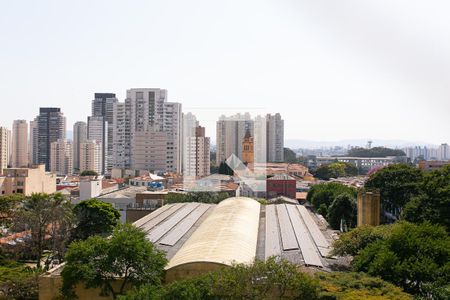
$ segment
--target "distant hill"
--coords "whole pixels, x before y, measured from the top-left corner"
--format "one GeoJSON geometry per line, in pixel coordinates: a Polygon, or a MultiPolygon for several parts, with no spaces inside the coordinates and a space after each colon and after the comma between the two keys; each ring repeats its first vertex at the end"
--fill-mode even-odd
{"type": "MultiPolygon", "coordinates": [[[[298,139],[285,139],[285,147],[293,149],[303,148],[310,149],[315,149],[326,148],[336,146],[346,147],[348,146],[365,147],[370,139],[350,139],[331,141],[318,141],[298,139]]],[[[381,140],[373,139],[372,147],[376,147],[401,148],[411,146],[416,146],[418,145],[430,147],[435,147],[437,146],[430,143],[418,141],[394,140],[381,140]]]]}

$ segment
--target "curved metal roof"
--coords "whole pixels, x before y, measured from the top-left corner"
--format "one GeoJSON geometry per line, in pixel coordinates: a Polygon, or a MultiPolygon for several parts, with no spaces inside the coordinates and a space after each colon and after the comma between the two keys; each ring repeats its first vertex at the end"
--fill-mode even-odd
{"type": "Polygon", "coordinates": [[[166,269],[170,269],[181,265],[206,262],[227,265],[234,263],[250,263],[254,261],[256,252],[260,210],[260,204],[256,201],[250,198],[242,197],[233,197],[220,202],[214,209],[214,210],[192,235],[170,261],[166,269]]]}

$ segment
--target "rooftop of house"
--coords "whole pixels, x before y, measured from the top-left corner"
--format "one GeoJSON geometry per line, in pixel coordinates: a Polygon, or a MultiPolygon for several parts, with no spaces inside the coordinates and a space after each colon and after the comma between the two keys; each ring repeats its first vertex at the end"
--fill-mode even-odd
{"type": "Polygon", "coordinates": [[[267,179],[268,180],[272,181],[273,180],[294,180],[296,179],[291,176],[287,174],[277,174],[267,179]]]}

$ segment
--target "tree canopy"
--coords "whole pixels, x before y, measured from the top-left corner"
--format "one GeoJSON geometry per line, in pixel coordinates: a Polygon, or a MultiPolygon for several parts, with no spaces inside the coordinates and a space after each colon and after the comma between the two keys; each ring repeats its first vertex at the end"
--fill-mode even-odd
{"type": "Polygon", "coordinates": [[[423,179],[423,175],[421,171],[414,167],[403,164],[394,164],[383,168],[371,175],[365,184],[365,188],[370,189],[376,189],[380,190],[381,202],[384,210],[389,212],[398,218],[406,203],[410,201],[412,197],[418,195],[420,190],[420,185],[423,179]]]}
{"type": "Polygon", "coordinates": [[[377,157],[398,156],[406,156],[405,152],[401,150],[382,147],[374,147],[369,149],[360,147],[356,147],[349,150],[347,155],[349,156],[356,157],[377,157]]]}
{"type": "Polygon", "coordinates": [[[357,209],[356,200],[354,196],[348,193],[338,194],[329,207],[326,218],[332,228],[338,230],[341,226],[341,219],[347,227],[352,228],[356,226],[357,218],[357,209]]]}
{"type": "Polygon", "coordinates": [[[29,243],[36,258],[36,262],[38,269],[41,265],[41,258],[48,238],[52,241],[46,244],[51,245],[54,257],[61,259],[65,251],[65,247],[73,221],[72,207],[69,201],[64,198],[60,193],[50,194],[40,193],[36,193],[24,200],[21,207],[17,212],[14,221],[14,226],[17,231],[21,231],[30,230],[30,238],[26,238],[25,242],[29,243]]]}
{"type": "Polygon", "coordinates": [[[38,299],[38,279],[39,271],[23,264],[16,262],[0,258],[0,299],[38,299]]]}
{"type": "Polygon", "coordinates": [[[378,276],[402,288],[406,291],[415,295],[426,297],[432,296],[432,299],[448,299],[438,296],[447,291],[447,296],[450,296],[450,248],[450,239],[444,227],[426,222],[421,224],[414,224],[406,222],[398,222],[394,224],[374,228],[370,227],[358,228],[348,233],[343,234],[340,241],[335,243],[335,253],[346,253],[355,255],[352,266],[355,271],[364,272],[372,276],[378,276]]]}
{"type": "Polygon", "coordinates": [[[252,265],[237,264],[230,267],[224,267],[217,271],[195,278],[174,282],[158,290],[147,287],[130,293],[122,299],[130,300],[145,299],[262,299],[317,299],[319,290],[318,282],[313,278],[306,274],[299,271],[296,266],[283,259],[278,261],[275,257],[271,257],[266,262],[257,260],[252,265]]]}
{"type": "Polygon", "coordinates": [[[97,176],[99,175],[96,171],[92,170],[85,170],[81,172],[80,176],[97,176]]]}
{"type": "Polygon", "coordinates": [[[10,225],[11,221],[14,217],[14,213],[16,212],[19,207],[20,203],[26,198],[22,195],[16,194],[12,194],[14,195],[4,195],[0,196],[0,226],[4,225],[10,225]]]}
{"type": "Polygon", "coordinates": [[[75,215],[76,215],[77,221],[76,225],[72,231],[72,239],[79,240],[79,239],[83,240],[93,235],[98,235],[105,236],[110,234],[115,226],[120,222],[120,212],[112,206],[112,204],[97,200],[98,199],[90,199],[81,202],[74,206],[73,210],[75,215]]]}
{"type": "Polygon", "coordinates": [[[324,180],[328,180],[332,178],[345,177],[358,175],[358,171],[357,167],[350,163],[342,162],[336,162],[329,164],[325,164],[317,168],[314,172],[314,176],[320,179],[324,180]]]}
{"type": "Polygon", "coordinates": [[[415,223],[426,221],[436,224],[440,224],[444,226],[449,230],[450,228],[450,164],[440,169],[430,172],[424,174],[423,180],[419,187],[419,194],[413,197],[410,201],[406,203],[402,212],[402,218],[415,223]]]}
{"type": "Polygon", "coordinates": [[[404,300],[411,299],[410,296],[391,284],[378,278],[374,278],[364,274],[335,272],[330,274],[319,272],[314,275],[304,273],[296,266],[283,259],[273,257],[265,261],[256,261],[251,265],[244,265],[240,264],[222,268],[214,272],[197,277],[173,282],[161,287],[149,286],[147,285],[128,293],[120,298],[124,300],[135,300],[148,299],[163,300],[186,299],[198,300],[209,299],[301,299],[316,300],[339,299],[346,300],[369,299],[381,299],[404,300]]]}
{"type": "Polygon", "coordinates": [[[75,286],[79,283],[84,284],[85,288],[100,288],[103,293],[110,294],[115,298],[119,295],[125,293],[125,288],[129,285],[133,287],[138,287],[143,284],[156,285],[160,285],[163,272],[167,261],[164,253],[157,250],[152,243],[147,240],[144,232],[130,224],[120,224],[114,230],[111,236],[108,238],[97,236],[92,236],[83,241],[75,241],[69,247],[66,257],[66,264],[61,274],[63,281],[61,292],[66,297],[76,297],[74,290],[75,286]],[[118,288],[114,288],[112,283],[118,278],[121,278],[122,282],[118,288]]]}
{"type": "Polygon", "coordinates": [[[186,193],[170,193],[166,196],[165,201],[170,204],[171,203],[194,202],[207,203],[212,203],[216,204],[225,199],[229,197],[228,193],[222,192],[190,192],[186,193]]]}
{"type": "Polygon", "coordinates": [[[356,201],[357,189],[339,183],[331,182],[329,183],[325,183],[313,185],[309,191],[307,197],[307,201],[311,203],[317,211],[325,217],[333,229],[340,229],[340,223],[343,218],[349,228],[356,224],[356,201]]]}
{"type": "Polygon", "coordinates": [[[397,287],[392,284],[377,277],[371,277],[364,273],[346,272],[341,272],[323,273],[321,272],[316,274],[316,278],[320,279],[321,291],[319,295],[319,299],[324,300],[332,299],[347,300],[358,300],[362,299],[375,300],[381,299],[394,300],[410,300],[411,296],[408,294],[403,292],[401,288],[397,287]]]}
{"type": "Polygon", "coordinates": [[[334,241],[333,246],[333,255],[346,256],[344,255],[356,256],[363,249],[373,242],[381,239],[385,239],[391,233],[392,227],[391,225],[383,225],[374,227],[374,226],[365,225],[353,229],[345,234],[342,234],[338,240],[334,241]]]}

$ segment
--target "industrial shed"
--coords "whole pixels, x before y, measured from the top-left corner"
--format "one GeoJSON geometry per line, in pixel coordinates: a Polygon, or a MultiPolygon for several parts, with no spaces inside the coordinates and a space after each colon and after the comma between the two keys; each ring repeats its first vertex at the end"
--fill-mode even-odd
{"type": "Polygon", "coordinates": [[[167,267],[166,278],[168,281],[213,270],[219,266],[230,265],[234,262],[237,263],[252,263],[256,255],[257,240],[260,210],[260,204],[256,201],[249,198],[241,197],[233,197],[225,200],[218,204],[209,216],[192,235],[175,255],[171,258],[167,267]]]}
{"type": "MultiPolygon", "coordinates": [[[[164,251],[169,262],[166,268],[166,282],[198,275],[235,263],[251,264],[255,259],[264,260],[271,256],[278,256],[298,265],[329,270],[331,265],[340,261],[329,257],[332,231],[328,230],[322,220],[302,205],[286,204],[277,204],[261,205],[253,199],[244,197],[232,197],[217,204],[191,203],[180,203],[165,205],[135,222],[133,224],[146,232],[146,237],[160,250],[164,251]]],[[[57,296],[61,285],[61,273],[64,263],[40,276],[40,299],[52,299],[57,296]]],[[[99,296],[99,289],[86,289],[80,284],[77,288],[77,294],[84,299],[106,299],[99,296]]]]}
{"type": "Polygon", "coordinates": [[[244,197],[233,197],[225,200],[216,205],[212,204],[192,203],[181,203],[166,205],[134,223],[147,232],[147,238],[156,245],[158,249],[165,251],[169,262],[166,268],[166,278],[168,282],[181,278],[189,277],[205,273],[212,270],[235,263],[251,263],[256,259],[264,260],[271,256],[279,256],[299,265],[327,269],[333,261],[329,256],[331,240],[331,234],[315,215],[301,205],[280,204],[268,205],[261,205],[253,199],[244,197]]]}

